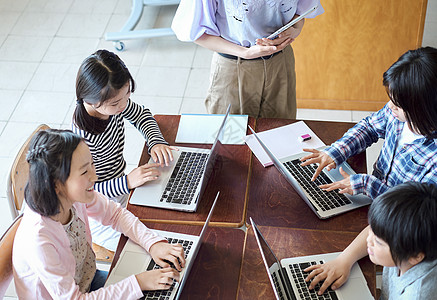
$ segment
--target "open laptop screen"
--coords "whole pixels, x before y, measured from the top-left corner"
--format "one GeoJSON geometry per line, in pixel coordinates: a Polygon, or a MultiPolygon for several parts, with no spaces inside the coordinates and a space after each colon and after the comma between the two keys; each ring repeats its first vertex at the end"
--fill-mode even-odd
{"type": "MultiPolygon", "coordinates": [[[[203,241],[205,237],[205,233],[207,229],[219,196],[220,192],[218,192],[213,203],[203,227],[199,236],[199,240],[197,244],[192,257],[193,262],[196,258],[203,241]]],[[[182,278],[181,282],[179,283],[179,287],[175,298],[176,300],[180,297],[183,287],[187,281],[188,275],[192,267],[193,263],[190,263],[186,268],[185,274],[182,278]]]]}
{"type": "Polygon", "coordinates": [[[254,231],[256,237],[259,242],[260,249],[262,252],[267,265],[269,268],[275,263],[280,266],[280,262],[274,254],[270,247],[265,240],[262,234],[259,230],[251,218],[251,221],[254,231]]]}
{"type": "Polygon", "coordinates": [[[206,163],[205,168],[205,173],[200,184],[201,184],[201,186],[198,199],[202,197],[203,193],[205,190],[209,179],[215,164],[217,157],[221,150],[223,146],[222,142],[224,134],[226,122],[230,111],[231,106],[229,103],[225,116],[221,125],[218,131],[209,156],[206,163]]]}
{"type": "Polygon", "coordinates": [[[253,218],[249,218],[252,225],[254,232],[261,254],[267,272],[274,292],[277,299],[283,299],[284,297],[287,299],[296,299],[292,291],[291,293],[288,278],[286,272],[265,239],[260,231],[252,219],[253,218]],[[279,278],[280,284],[274,277],[276,273],[279,278]]]}

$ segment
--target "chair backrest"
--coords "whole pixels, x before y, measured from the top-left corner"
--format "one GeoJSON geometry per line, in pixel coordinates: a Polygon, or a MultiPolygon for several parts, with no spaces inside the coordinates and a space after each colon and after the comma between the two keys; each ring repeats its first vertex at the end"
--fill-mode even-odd
{"type": "Polygon", "coordinates": [[[0,299],[3,299],[4,296],[13,276],[12,265],[12,251],[14,238],[22,218],[22,215],[19,215],[13,222],[12,224],[0,239],[0,299]]]}
{"type": "Polygon", "coordinates": [[[12,216],[15,219],[18,215],[20,210],[21,210],[24,198],[24,189],[27,183],[29,172],[29,166],[26,160],[26,156],[28,151],[30,141],[34,134],[41,130],[45,130],[51,128],[47,125],[41,123],[25,142],[19,151],[12,165],[8,180],[7,189],[7,194],[12,216]]]}

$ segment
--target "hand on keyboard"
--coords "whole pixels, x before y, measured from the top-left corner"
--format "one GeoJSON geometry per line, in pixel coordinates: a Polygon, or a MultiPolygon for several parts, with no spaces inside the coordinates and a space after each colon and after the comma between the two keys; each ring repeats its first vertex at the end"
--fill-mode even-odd
{"type": "Polygon", "coordinates": [[[160,175],[160,171],[156,168],[160,166],[160,165],[156,163],[152,163],[154,164],[145,164],[134,169],[127,175],[127,180],[128,188],[131,189],[135,188],[142,185],[147,182],[150,181],[156,180],[159,176],[160,175]]]}
{"type": "Polygon", "coordinates": [[[181,271],[185,264],[185,256],[183,247],[179,244],[170,244],[167,242],[157,242],[150,247],[150,253],[154,261],[163,268],[168,267],[173,264],[177,271],[181,271]]]}
{"type": "Polygon", "coordinates": [[[323,281],[323,283],[318,291],[318,295],[322,295],[331,285],[332,290],[336,290],[346,282],[349,276],[352,265],[349,264],[344,260],[337,258],[334,260],[330,261],[323,264],[313,265],[303,270],[306,272],[310,272],[308,276],[305,279],[306,282],[311,282],[308,289],[313,289],[318,283],[323,281]]]}
{"type": "Polygon", "coordinates": [[[336,168],[336,164],[332,158],[326,153],[325,152],[314,149],[303,148],[305,149],[302,149],[306,152],[310,152],[312,153],[299,159],[302,161],[302,166],[304,166],[309,165],[314,163],[318,164],[318,167],[315,172],[311,180],[314,181],[319,175],[325,167],[326,167],[328,171],[336,168]]]}
{"type": "Polygon", "coordinates": [[[341,166],[339,170],[342,175],[343,175],[344,179],[339,181],[328,184],[320,185],[319,187],[324,190],[327,191],[332,191],[337,189],[341,190],[338,192],[342,194],[347,193],[353,196],[353,190],[351,186],[350,177],[350,175],[344,171],[342,167],[341,166]]]}
{"type": "Polygon", "coordinates": [[[135,276],[139,284],[142,291],[163,290],[169,289],[173,285],[174,281],[179,281],[179,272],[171,267],[167,267],[160,269],[155,269],[150,271],[146,271],[136,275],[135,276]]]}
{"type": "Polygon", "coordinates": [[[158,163],[162,166],[168,166],[171,161],[173,161],[173,157],[172,150],[178,151],[179,150],[177,147],[165,145],[166,144],[158,144],[154,146],[153,146],[150,151],[151,156],[154,162],[158,163]]]}

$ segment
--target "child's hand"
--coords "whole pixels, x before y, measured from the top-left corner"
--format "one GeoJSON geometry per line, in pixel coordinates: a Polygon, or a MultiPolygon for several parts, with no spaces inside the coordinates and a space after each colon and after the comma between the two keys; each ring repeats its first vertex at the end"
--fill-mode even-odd
{"type": "Polygon", "coordinates": [[[328,184],[318,186],[322,189],[326,191],[330,191],[338,189],[340,189],[339,193],[343,194],[346,193],[353,195],[353,190],[351,186],[350,179],[350,175],[344,171],[342,167],[341,166],[339,170],[341,174],[342,176],[343,174],[344,179],[339,181],[328,184]]]}
{"type": "Polygon", "coordinates": [[[322,295],[329,286],[334,290],[342,286],[347,280],[349,276],[351,267],[347,262],[341,259],[336,258],[335,260],[321,264],[308,267],[303,271],[308,272],[312,272],[306,277],[305,281],[307,282],[311,281],[311,284],[309,285],[309,289],[313,289],[319,281],[324,281],[318,292],[318,295],[322,295]]]}
{"type": "Polygon", "coordinates": [[[175,150],[178,151],[178,147],[168,146],[164,144],[158,144],[154,146],[153,146],[150,151],[152,159],[156,162],[163,166],[165,162],[165,166],[168,166],[170,161],[173,161],[173,156],[171,150],[175,150]]]}
{"type": "Polygon", "coordinates": [[[184,250],[180,244],[170,244],[167,242],[161,241],[163,242],[158,242],[154,244],[150,247],[150,253],[154,261],[159,265],[164,268],[171,265],[168,263],[172,263],[178,271],[181,271],[185,264],[186,263],[185,258],[184,250]]]}
{"type": "Polygon", "coordinates": [[[145,291],[146,290],[164,290],[170,288],[174,281],[179,281],[179,272],[174,269],[169,267],[161,269],[155,269],[150,271],[146,271],[136,275],[135,276],[140,286],[141,290],[145,291]]]}
{"type": "Polygon", "coordinates": [[[155,180],[159,177],[160,173],[160,171],[156,168],[160,165],[156,163],[152,163],[150,164],[145,164],[134,169],[127,175],[127,180],[128,188],[131,189],[135,188],[142,185],[147,182],[155,180]]]}
{"type": "Polygon", "coordinates": [[[322,171],[325,167],[326,167],[328,171],[336,168],[336,165],[333,159],[326,153],[325,152],[314,149],[308,149],[304,148],[303,150],[307,152],[311,152],[312,154],[305,156],[300,159],[302,162],[301,166],[304,166],[315,163],[319,164],[311,180],[314,181],[322,171]]]}

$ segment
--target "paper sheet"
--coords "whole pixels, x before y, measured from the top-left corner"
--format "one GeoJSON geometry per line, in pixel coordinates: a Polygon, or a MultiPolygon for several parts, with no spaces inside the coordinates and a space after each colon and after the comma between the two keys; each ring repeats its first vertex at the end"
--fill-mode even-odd
{"type": "MultiPolygon", "coordinates": [[[[191,143],[212,144],[217,136],[217,133],[225,115],[215,114],[182,114],[180,120],[175,143],[191,143]]],[[[248,119],[248,115],[229,115],[228,119],[225,126],[224,138],[221,142],[224,144],[244,144],[244,138],[246,134],[248,119]]]]}
{"type": "MultiPolygon", "coordinates": [[[[265,131],[257,133],[260,138],[278,159],[280,159],[303,152],[303,148],[319,148],[325,145],[303,121],[300,121],[295,123],[265,131]],[[299,137],[305,134],[311,134],[311,139],[304,142],[299,142],[299,137]]],[[[272,165],[272,162],[257,140],[251,135],[249,135],[244,138],[246,143],[264,167],[272,165]]]]}

